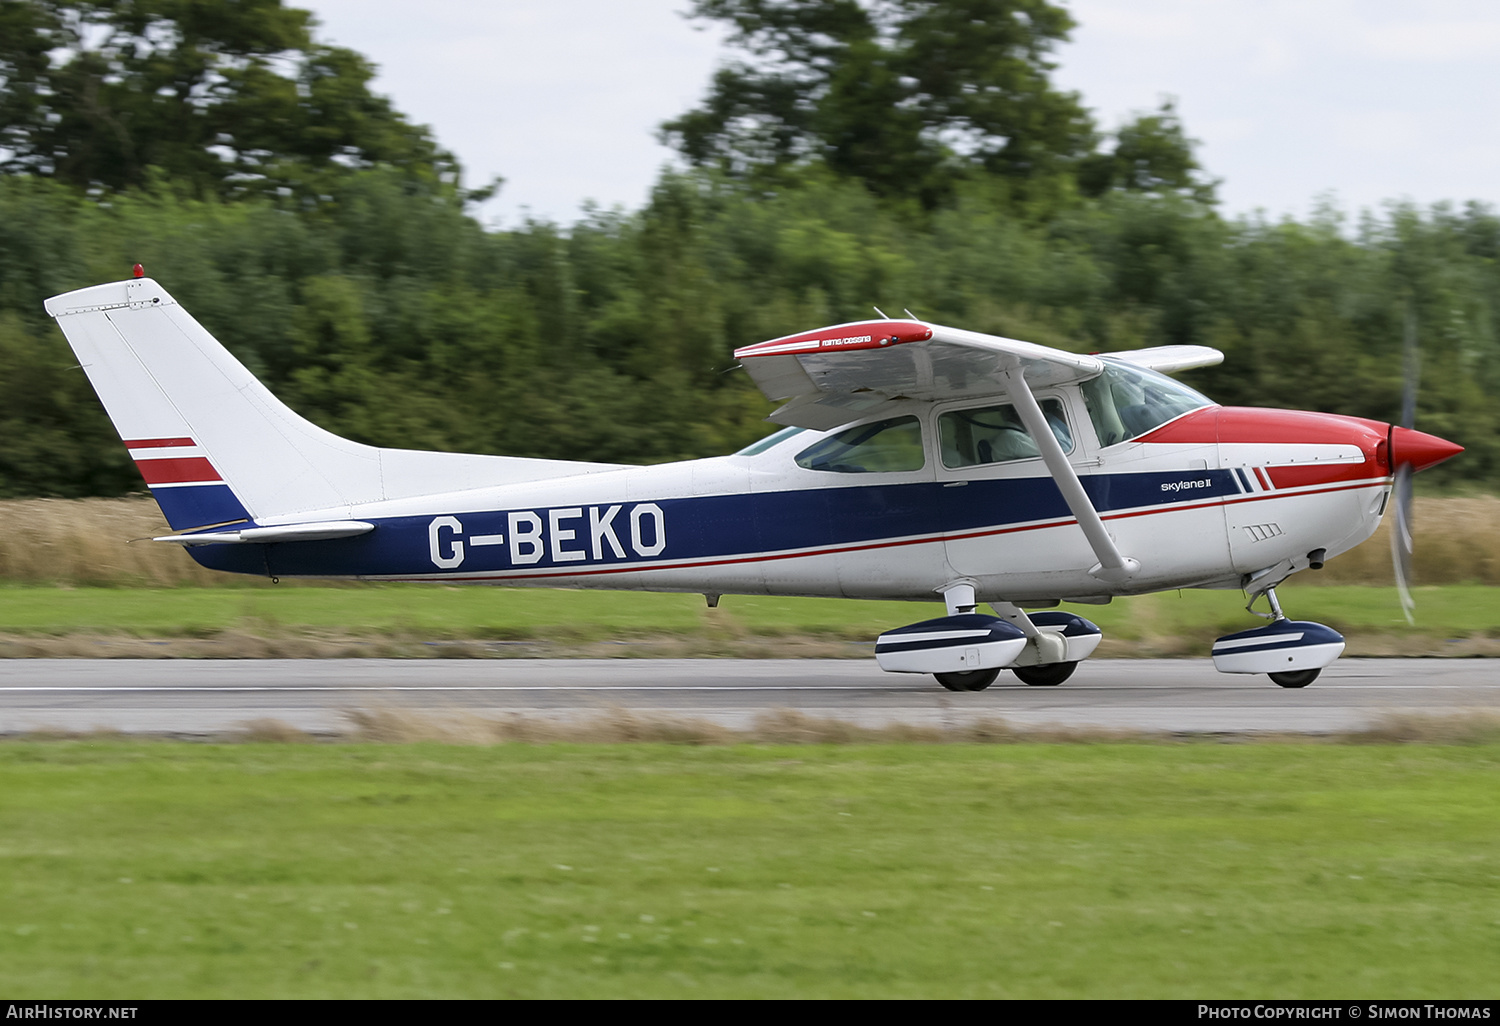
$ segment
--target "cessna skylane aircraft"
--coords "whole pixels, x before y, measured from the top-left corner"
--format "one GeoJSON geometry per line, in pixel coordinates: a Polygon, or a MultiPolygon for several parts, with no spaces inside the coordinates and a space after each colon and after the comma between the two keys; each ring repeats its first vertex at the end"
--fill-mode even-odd
{"type": "Polygon", "coordinates": [[[785,402],[769,417],[783,429],[733,455],[651,467],[376,448],[343,439],[308,422],[278,400],[158,284],[138,277],[55,296],[48,304],[174,532],[156,541],[181,545],[206,568],[270,576],[702,592],[711,606],[728,593],[944,601],[948,615],[890,631],[876,641],[877,662],[887,671],[933,674],[949,690],[983,690],[1006,668],[1029,685],[1058,685],[1097,647],[1101,631],[1084,617],[1051,607],[1170,589],[1243,589],[1253,606],[1264,595],[1271,623],[1217,640],[1212,655],[1221,672],[1266,674],[1283,687],[1304,687],[1343,651],[1343,638],[1325,626],[1283,617],[1274,588],[1292,574],[1345,552],[1371,536],[1385,511],[1394,480],[1458,454],[1460,446],[1406,427],[1319,413],[1221,407],[1165,374],[1220,363],[1221,352],[1191,345],[1087,356],[911,318],[835,325],[742,348],[735,355],[769,399],[785,402]]]}

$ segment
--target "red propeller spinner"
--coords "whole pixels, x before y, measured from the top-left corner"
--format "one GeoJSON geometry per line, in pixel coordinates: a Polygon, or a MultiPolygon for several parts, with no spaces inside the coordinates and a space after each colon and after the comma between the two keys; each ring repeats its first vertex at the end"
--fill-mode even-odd
{"type": "Polygon", "coordinates": [[[1389,440],[1390,464],[1393,469],[1409,463],[1414,471],[1422,471],[1438,464],[1464,451],[1463,447],[1439,437],[1412,429],[1393,425],[1390,429],[1389,440]]]}

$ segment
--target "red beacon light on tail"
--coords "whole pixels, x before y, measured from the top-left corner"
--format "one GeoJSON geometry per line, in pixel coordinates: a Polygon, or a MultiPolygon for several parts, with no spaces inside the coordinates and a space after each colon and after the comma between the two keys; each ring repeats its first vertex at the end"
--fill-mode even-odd
{"type": "Polygon", "coordinates": [[[143,265],[139,263],[133,264],[132,273],[132,277],[137,279],[145,277],[145,273],[143,265]]]}

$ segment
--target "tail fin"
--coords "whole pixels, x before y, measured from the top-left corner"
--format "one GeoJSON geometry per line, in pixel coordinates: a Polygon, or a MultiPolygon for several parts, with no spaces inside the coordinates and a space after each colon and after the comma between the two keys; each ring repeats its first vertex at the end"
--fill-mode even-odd
{"type": "Polygon", "coordinates": [[[347,517],[350,507],[378,501],[545,479],[607,469],[612,465],[376,448],[346,440],[314,425],[279,401],[153,279],[141,278],[73,291],[47,300],[46,311],[56,319],[173,529],[180,530],[245,520],[333,511],[347,517]]]}

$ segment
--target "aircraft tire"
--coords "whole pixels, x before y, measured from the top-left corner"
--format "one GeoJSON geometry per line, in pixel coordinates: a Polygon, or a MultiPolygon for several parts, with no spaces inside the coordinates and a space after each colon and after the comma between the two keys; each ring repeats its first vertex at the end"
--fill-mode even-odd
{"type": "Polygon", "coordinates": [[[939,683],[948,690],[958,692],[977,692],[988,688],[997,678],[1000,671],[995,669],[962,672],[938,673],[934,675],[939,683]]]}
{"type": "Polygon", "coordinates": [[[1056,686],[1067,680],[1073,673],[1077,666],[1077,661],[1013,668],[1015,675],[1024,683],[1031,686],[1056,686]]]}
{"type": "Polygon", "coordinates": [[[1310,684],[1319,676],[1321,669],[1316,667],[1315,669],[1274,673],[1268,675],[1273,682],[1284,688],[1303,688],[1310,684]]]}

